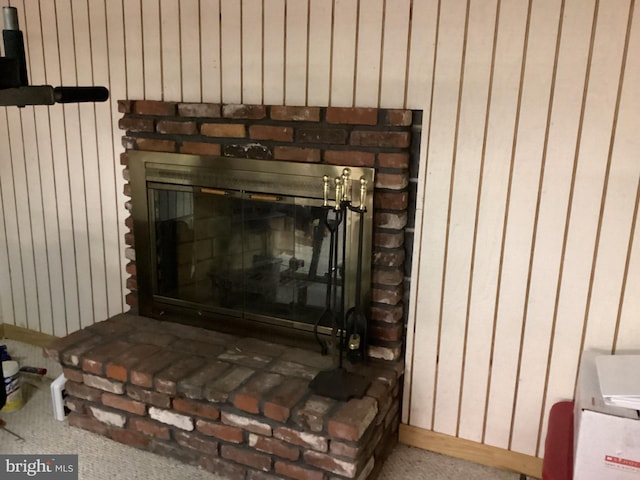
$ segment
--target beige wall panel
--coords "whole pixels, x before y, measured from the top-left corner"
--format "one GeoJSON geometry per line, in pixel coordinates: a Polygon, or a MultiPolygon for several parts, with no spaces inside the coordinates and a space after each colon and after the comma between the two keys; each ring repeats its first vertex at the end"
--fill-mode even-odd
{"type": "Polygon", "coordinates": [[[354,95],[353,88],[353,81],[355,73],[356,32],[357,28],[358,0],[334,0],[333,45],[331,71],[332,71],[330,104],[334,106],[349,107],[353,106],[354,95]]]}
{"type": "MultiPolygon", "coordinates": [[[[409,60],[407,75],[407,108],[424,109],[425,119],[423,125],[426,125],[429,113],[427,107],[430,103],[431,81],[432,76],[433,60],[435,53],[435,39],[439,4],[438,0],[421,0],[413,2],[412,11],[412,26],[411,30],[409,60]]],[[[421,206],[422,202],[417,203],[421,206]]]]}
{"type": "MultiPolygon", "coordinates": [[[[448,343],[459,353],[460,361],[450,370],[450,375],[459,381],[457,385],[452,384],[448,387],[451,397],[457,401],[450,408],[450,428],[453,433],[475,441],[481,441],[484,410],[483,400],[486,394],[487,361],[490,344],[479,329],[486,329],[485,325],[470,316],[471,308],[470,301],[474,286],[472,272],[477,234],[476,219],[479,212],[480,190],[485,161],[483,147],[488,125],[488,98],[491,80],[493,48],[497,15],[497,1],[470,4],[468,33],[464,74],[464,89],[461,96],[459,129],[456,149],[457,154],[454,190],[451,207],[451,226],[449,240],[450,255],[448,261],[444,316],[459,330],[451,329],[446,331],[443,324],[443,339],[448,335],[448,343]],[[457,419],[454,426],[452,418],[457,419]]],[[[447,378],[446,373],[441,370],[442,377],[447,378]]]]}
{"type": "Polygon", "coordinates": [[[281,105],[284,103],[285,36],[285,0],[265,0],[264,17],[264,78],[263,93],[265,104],[281,105]]]}
{"type": "MultiPolygon", "coordinates": [[[[633,63],[638,64],[637,56],[632,50],[631,56],[628,51],[622,61],[620,81],[617,86],[616,109],[607,154],[602,160],[607,163],[600,207],[600,216],[594,254],[594,262],[590,284],[591,291],[588,306],[588,314],[584,344],[586,348],[604,348],[611,350],[615,340],[616,320],[620,303],[612,300],[620,298],[623,284],[627,257],[623,254],[628,248],[632,225],[629,219],[634,216],[637,181],[640,176],[640,161],[628,162],[627,156],[614,155],[615,147],[620,143],[625,144],[624,132],[620,127],[620,108],[628,109],[630,105],[622,99],[623,86],[634,88],[627,78],[621,78],[627,66],[633,71],[633,63]]],[[[632,19],[625,15],[615,22],[623,32],[627,34],[626,22],[632,19]]],[[[619,4],[617,14],[624,13],[624,4],[619,4]]],[[[616,71],[611,69],[610,75],[616,71]]]]}
{"type": "MultiPolygon", "coordinates": [[[[153,100],[161,100],[163,96],[162,69],[162,63],[161,58],[162,54],[160,28],[160,4],[159,0],[141,0],[141,28],[140,35],[142,36],[143,60],[144,95],[146,99],[153,100]]],[[[99,6],[96,4],[92,7],[97,10],[99,6]]]]}
{"type": "MultiPolygon", "coordinates": [[[[122,230],[123,226],[118,222],[119,196],[116,187],[116,168],[118,155],[114,150],[114,126],[112,120],[111,102],[103,102],[94,105],[95,111],[95,126],[97,141],[97,162],[100,199],[99,217],[102,223],[104,258],[105,293],[107,304],[106,316],[110,316],[122,311],[123,305],[123,290],[121,283],[124,259],[120,252],[120,240],[123,234],[122,230]]],[[[106,25],[106,12],[104,3],[99,0],[89,0],[89,20],[91,40],[93,81],[97,85],[108,85],[110,81],[109,62],[106,25]]],[[[96,312],[96,320],[101,320],[100,312],[96,312]]],[[[148,90],[147,83],[144,90],[148,90]]]]}
{"type": "Polygon", "coordinates": [[[202,97],[204,102],[217,103],[221,101],[221,63],[220,40],[220,17],[219,2],[208,1],[204,2],[200,1],[200,6],[201,65],[202,85],[202,97]]]}
{"type": "Polygon", "coordinates": [[[434,76],[434,89],[429,138],[428,159],[423,218],[425,226],[421,248],[419,298],[416,312],[418,325],[413,344],[420,347],[414,353],[413,364],[414,372],[425,372],[413,386],[411,402],[411,423],[422,428],[446,428],[446,418],[433,409],[438,393],[440,379],[436,359],[440,353],[440,366],[448,361],[447,351],[440,351],[441,313],[445,255],[449,197],[450,193],[456,121],[466,10],[466,1],[451,2],[441,13],[439,26],[438,53],[434,76]]]}
{"type": "MultiPolygon", "coordinates": [[[[510,431],[508,447],[512,448],[514,440],[518,443],[517,451],[535,455],[538,430],[533,420],[535,409],[521,408],[518,403],[520,391],[526,405],[529,398],[527,391],[522,384],[534,377],[526,368],[532,368],[522,358],[527,345],[525,338],[529,330],[541,331],[544,323],[529,318],[527,309],[529,301],[547,301],[547,299],[531,299],[530,294],[530,269],[535,248],[534,241],[538,226],[541,185],[543,179],[545,147],[548,131],[553,70],[555,62],[560,5],[558,0],[533,2],[527,48],[526,67],[523,78],[521,109],[514,161],[514,167],[503,261],[502,287],[498,316],[512,319],[512,323],[501,330],[502,345],[495,349],[504,355],[501,362],[503,368],[494,371],[499,375],[496,384],[497,395],[512,401],[512,406],[506,406],[501,418],[488,418],[487,423],[503,422],[504,427],[510,431]],[[515,427],[521,428],[520,435],[514,436],[515,427]],[[520,419],[525,421],[525,427],[519,424],[520,419]]],[[[544,370],[537,370],[538,375],[544,377],[544,370]]]]}
{"type": "Polygon", "coordinates": [[[285,54],[285,105],[305,105],[307,97],[307,81],[308,23],[307,19],[309,8],[308,2],[303,0],[295,2],[286,2],[286,12],[285,27],[286,31],[285,54]]]}
{"type": "Polygon", "coordinates": [[[262,0],[242,0],[242,69],[243,87],[242,98],[243,103],[252,104],[261,104],[263,95],[263,58],[262,27],[263,23],[262,0]]]}
{"type": "Polygon", "coordinates": [[[573,398],[575,382],[588,310],[589,288],[603,186],[605,179],[608,151],[615,110],[616,95],[628,12],[628,1],[600,2],[595,35],[592,60],[588,86],[573,197],[570,207],[570,219],[566,242],[566,252],[562,266],[563,276],[558,303],[557,324],[551,361],[545,407],[549,407],[559,399],[573,398]]]}
{"type": "MultiPolygon", "coordinates": [[[[134,0],[122,2],[124,29],[124,40],[126,51],[126,61],[127,87],[126,92],[127,98],[142,98],[145,93],[144,73],[145,65],[143,61],[143,49],[141,0],[134,0]]],[[[63,2],[55,1],[62,6],[63,2]]]]}
{"type": "Polygon", "coordinates": [[[382,53],[383,21],[386,10],[385,6],[386,0],[372,0],[365,2],[360,2],[358,17],[356,71],[354,81],[355,105],[362,106],[377,107],[380,93],[380,80],[382,53]]]}
{"type": "MultiPolygon", "coordinates": [[[[8,195],[10,190],[7,184],[11,177],[9,156],[5,153],[2,157],[0,164],[0,267],[3,273],[0,277],[0,284],[2,300],[0,302],[2,319],[3,323],[11,324],[15,324],[15,319],[13,285],[13,278],[9,275],[11,264],[11,252],[9,247],[11,242],[12,231],[18,231],[13,226],[12,221],[7,222],[7,216],[10,221],[14,211],[7,202],[9,199],[8,195]]],[[[0,110],[0,141],[2,145],[9,145],[9,134],[7,120],[7,108],[3,106],[0,110]]],[[[5,6],[1,2],[0,6],[5,6]]]]}
{"type": "Polygon", "coordinates": [[[242,103],[242,60],[241,13],[241,3],[236,0],[221,0],[221,60],[222,82],[222,102],[227,103],[242,103]]]}
{"type": "MultiPolygon", "coordinates": [[[[630,40],[615,141],[613,152],[613,161],[622,163],[638,165],[637,159],[640,148],[640,137],[638,133],[638,126],[640,122],[640,53],[640,10],[635,8],[630,40]]],[[[617,314],[618,328],[615,344],[616,352],[621,352],[637,351],[640,337],[640,323],[637,316],[640,311],[640,221],[638,212],[640,199],[640,175],[636,174],[635,210],[633,214],[632,231],[628,245],[623,251],[627,252],[624,289],[621,293],[619,310],[617,314]]],[[[632,191],[629,196],[633,199],[632,191]]]]}
{"type": "Polygon", "coordinates": [[[199,10],[200,0],[179,0],[178,3],[180,23],[180,62],[182,89],[181,99],[185,102],[202,102],[201,74],[201,56],[200,52],[201,46],[201,40],[199,14],[199,10]]]}
{"type": "MultiPolygon", "coordinates": [[[[160,21],[161,35],[162,57],[163,99],[167,101],[182,101],[183,94],[183,90],[182,77],[183,79],[180,27],[181,18],[180,13],[180,4],[179,0],[160,0],[161,23],[160,21]]],[[[129,49],[127,49],[127,56],[129,56],[129,49]]],[[[128,98],[140,98],[131,96],[128,98]]]]}
{"type": "Polygon", "coordinates": [[[493,368],[497,366],[491,360],[498,331],[505,321],[497,316],[498,293],[501,286],[500,262],[504,241],[504,224],[510,181],[511,152],[516,118],[523,46],[527,17],[527,3],[502,1],[498,15],[498,26],[491,101],[486,134],[485,162],[481,186],[480,204],[477,216],[477,229],[473,271],[473,289],[470,295],[469,317],[470,335],[474,338],[473,342],[480,347],[468,353],[476,365],[478,376],[471,380],[470,389],[485,393],[476,399],[484,411],[482,417],[482,441],[495,446],[503,446],[502,439],[487,422],[487,413],[498,408],[494,394],[493,368]]]}
{"type": "Polygon", "coordinates": [[[386,108],[395,108],[404,106],[406,98],[405,80],[406,76],[408,53],[408,42],[410,34],[409,20],[411,4],[410,0],[395,0],[387,3],[384,22],[384,41],[382,46],[381,69],[379,100],[375,106],[386,108]]]}
{"type": "Polygon", "coordinates": [[[331,30],[333,6],[333,0],[311,0],[309,6],[309,35],[307,67],[309,73],[307,77],[307,105],[314,106],[326,106],[329,102],[331,63],[331,41],[329,37],[331,30]]]}

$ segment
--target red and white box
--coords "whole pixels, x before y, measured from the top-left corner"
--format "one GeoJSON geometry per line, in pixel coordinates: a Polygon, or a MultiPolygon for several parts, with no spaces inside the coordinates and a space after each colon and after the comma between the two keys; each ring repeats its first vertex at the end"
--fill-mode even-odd
{"type": "MultiPolygon", "coordinates": [[[[640,415],[637,410],[606,405],[603,399],[595,360],[597,356],[606,353],[594,351],[585,351],[581,361],[575,402],[574,423],[574,480],[640,480],[640,415]]],[[[640,371],[620,372],[620,375],[640,376],[640,371]]]]}

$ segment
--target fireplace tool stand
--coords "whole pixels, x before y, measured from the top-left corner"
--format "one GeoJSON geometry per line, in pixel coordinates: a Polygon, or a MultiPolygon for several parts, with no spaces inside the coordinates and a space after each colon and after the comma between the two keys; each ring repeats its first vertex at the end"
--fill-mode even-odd
{"type": "MultiPolygon", "coordinates": [[[[329,320],[332,326],[332,337],[337,335],[338,355],[338,366],[333,369],[320,372],[310,383],[310,389],[316,394],[343,401],[364,396],[370,384],[366,378],[344,369],[344,356],[349,354],[351,361],[365,358],[366,318],[360,301],[361,287],[362,249],[367,180],[360,178],[360,206],[354,207],[351,201],[351,182],[349,169],[345,169],[341,177],[335,178],[336,201],[334,206],[329,206],[328,196],[329,178],[324,175],[323,182],[325,224],[330,233],[329,269],[325,310],[316,323],[329,320]],[[338,299],[338,272],[339,230],[342,225],[342,267],[344,272],[346,257],[346,240],[347,226],[346,217],[349,211],[359,215],[358,250],[355,306],[345,313],[344,274],[342,287],[338,299]]],[[[321,343],[323,353],[326,353],[326,346],[321,343]]]]}

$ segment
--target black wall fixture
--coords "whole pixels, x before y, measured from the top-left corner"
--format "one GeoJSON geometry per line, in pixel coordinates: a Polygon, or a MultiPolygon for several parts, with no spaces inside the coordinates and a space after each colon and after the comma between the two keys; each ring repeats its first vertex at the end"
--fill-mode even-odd
{"type": "Polygon", "coordinates": [[[51,105],[55,103],[103,102],[109,98],[109,90],[104,87],[53,87],[48,85],[30,86],[28,80],[23,36],[18,25],[17,9],[13,7],[3,7],[3,19],[4,27],[3,31],[4,57],[0,57],[0,106],[14,106],[23,107],[27,105],[51,105]]]}

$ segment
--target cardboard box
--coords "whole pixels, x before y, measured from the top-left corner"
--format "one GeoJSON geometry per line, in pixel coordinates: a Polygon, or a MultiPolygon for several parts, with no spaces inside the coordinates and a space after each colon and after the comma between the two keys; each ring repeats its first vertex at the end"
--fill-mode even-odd
{"type": "MultiPolygon", "coordinates": [[[[605,405],[600,389],[595,362],[595,357],[606,353],[595,351],[585,351],[581,362],[576,395],[574,422],[574,480],[640,480],[640,417],[636,410],[605,405]]],[[[640,372],[624,372],[627,374],[640,375],[640,372]]]]}

